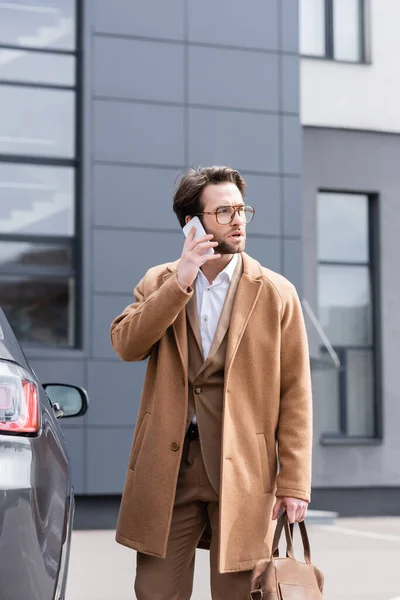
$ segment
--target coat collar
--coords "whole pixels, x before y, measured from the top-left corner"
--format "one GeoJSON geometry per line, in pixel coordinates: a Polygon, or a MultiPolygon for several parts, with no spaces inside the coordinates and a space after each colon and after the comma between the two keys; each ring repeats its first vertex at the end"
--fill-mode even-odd
{"type": "MultiPolygon", "coordinates": [[[[254,259],[244,252],[241,254],[243,262],[243,274],[247,276],[252,279],[259,279],[263,277],[261,266],[259,262],[254,259]]],[[[180,260],[179,258],[178,260],[167,264],[166,266],[167,272],[164,276],[164,278],[177,271],[180,260]]]]}

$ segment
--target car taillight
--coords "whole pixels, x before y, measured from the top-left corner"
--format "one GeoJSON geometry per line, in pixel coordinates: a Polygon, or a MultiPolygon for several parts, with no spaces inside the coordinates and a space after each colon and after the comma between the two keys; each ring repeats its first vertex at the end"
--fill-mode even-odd
{"type": "Polygon", "coordinates": [[[0,362],[0,433],[4,432],[17,433],[33,433],[38,431],[39,427],[39,394],[37,386],[29,373],[17,365],[5,362],[0,362]]]}

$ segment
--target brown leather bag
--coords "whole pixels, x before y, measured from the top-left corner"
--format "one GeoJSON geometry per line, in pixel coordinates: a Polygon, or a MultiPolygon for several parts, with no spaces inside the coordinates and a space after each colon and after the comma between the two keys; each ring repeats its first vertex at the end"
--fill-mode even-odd
{"type": "Polygon", "coordinates": [[[296,560],[293,551],[293,525],[289,525],[286,511],[279,518],[276,529],[270,559],[259,561],[255,566],[252,573],[250,599],[255,600],[321,600],[323,596],[324,577],[321,571],[311,564],[310,547],[306,527],[304,521],[299,524],[304,550],[305,563],[296,560]],[[279,558],[279,543],[283,527],[285,531],[287,545],[286,558],[279,558]]]}

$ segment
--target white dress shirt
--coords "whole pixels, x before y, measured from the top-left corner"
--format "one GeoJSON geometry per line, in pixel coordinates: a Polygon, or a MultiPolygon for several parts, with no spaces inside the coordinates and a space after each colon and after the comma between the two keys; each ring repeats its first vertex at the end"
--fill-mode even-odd
{"type": "Polygon", "coordinates": [[[196,293],[198,314],[204,361],[209,353],[229,287],[234,272],[238,261],[238,255],[235,253],[232,259],[222,272],[221,271],[211,285],[200,269],[196,280],[196,293]]]}

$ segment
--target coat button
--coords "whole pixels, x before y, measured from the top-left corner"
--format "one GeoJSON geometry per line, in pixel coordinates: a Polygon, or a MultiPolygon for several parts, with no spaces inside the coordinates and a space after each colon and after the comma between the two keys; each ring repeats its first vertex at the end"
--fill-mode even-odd
{"type": "Polygon", "coordinates": [[[202,389],[200,387],[196,387],[194,391],[196,395],[199,395],[201,393],[202,389]]]}
{"type": "Polygon", "coordinates": [[[171,450],[175,452],[177,452],[180,448],[180,444],[178,442],[174,441],[171,445],[171,450]]]}

